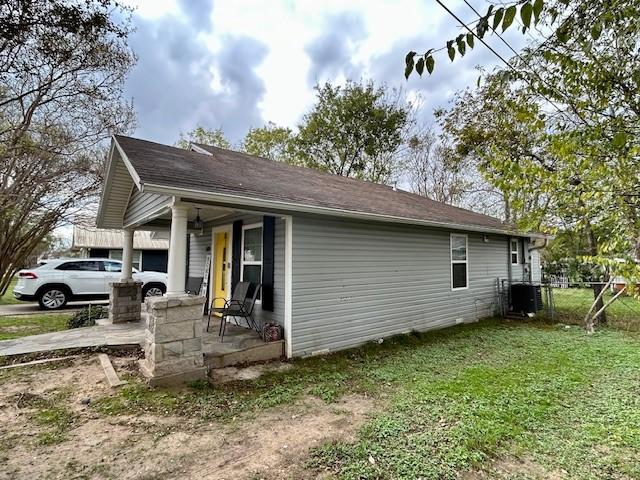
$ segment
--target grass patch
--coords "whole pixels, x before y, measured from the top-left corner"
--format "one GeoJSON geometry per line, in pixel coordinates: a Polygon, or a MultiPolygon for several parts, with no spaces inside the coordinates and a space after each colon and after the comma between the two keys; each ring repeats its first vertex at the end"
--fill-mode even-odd
{"type": "Polygon", "coordinates": [[[45,333],[63,330],[67,329],[67,323],[72,315],[66,314],[19,315],[17,316],[0,316],[0,340],[4,340],[45,333]]]}
{"type": "Polygon", "coordinates": [[[30,418],[33,423],[43,428],[36,438],[37,445],[51,445],[59,443],[65,440],[67,432],[72,428],[76,420],[76,415],[69,410],[65,405],[67,399],[69,394],[69,390],[62,390],[47,398],[42,396],[27,394],[23,394],[17,399],[16,404],[19,408],[31,408],[32,412],[30,418]]]}
{"type": "MultiPolygon", "coordinates": [[[[555,316],[555,320],[561,322],[582,324],[582,323],[594,300],[593,290],[588,288],[554,288],[553,292],[555,316]]],[[[633,331],[640,331],[640,299],[626,295],[621,296],[606,309],[606,313],[609,324],[613,327],[633,331]]],[[[608,292],[603,296],[605,302],[612,297],[612,293],[608,292]]]]}
{"type": "Polygon", "coordinates": [[[37,443],[41,445],[50,445],[62,442],[66,437],[66,433],[74,423],[75,417],[69,410],[60,405],[51,405],[40,409],[35,413],[32,419],[36,424],[46,429],[37,436],[37,443]]]}
{"type": "Polygon", "coordinates": [[[0,296],[0,305],[10,305],[24,303],[14,297],[12,292],[18,280],[12,279],[4,295],[0,296]]]}
{"type": "Polygon", "coordinates": [[[636,427],[640,419],[640,401],[636,393],[640,387],[640,351],[637,339],[609,330],[588,338],[581,330],[541,329],[527,324],[507,329],[497,326],[478,333],[478,339],[455,340],[415,353],[424,361],[412,363],[414,374],[402,385],[388,409],[375,417],[360,431],[357,442],[328,444],[314,451],[310,466],[331,471],[346,479],[393,478],[453,479],[471,468],[491,468],[491,460],[502,457],[530,458],[549,469],[563,469],[572,473],[571,478],[612,478],[612,472],[623,472],[633,478],[640,476],[640,433],[636,427]],[[475,349],[477,356],[472,363],[452,361],[446,350],[454,344],[458,353],[475,349]]]}
{"type": "Polygon", "coordinates": [[[422,334],[409,335],[330,356],[296,360],[294,369],[272,372],[256,380],[213,386],[200,382],[182,390],[152,390],[139,383],[130,384],[114,395],[98,400],[94,407],[104,414],[158,413],[227,420],[243,413],[286,405],[307,393],[330,403],[348,393],[385,397],[384,406],[358,433],[355,443],[332,443],[313,450],[309,466],[320,472],[328,471],[344,479],[404,478],[453,479],[469,469],[489,469],[496,458],[530,458],[544,469],[565,469],[577,478],[612,478],[612,471],[633,477],[640,477],[640,356],[640,336],[605,328],[588,337],[581,328],[566,329],[540,323],[509,323],[493,320],[422,334]]]}

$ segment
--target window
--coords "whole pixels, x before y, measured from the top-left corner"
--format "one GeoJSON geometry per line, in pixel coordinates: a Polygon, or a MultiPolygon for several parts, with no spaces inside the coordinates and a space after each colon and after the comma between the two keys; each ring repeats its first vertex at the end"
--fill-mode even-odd
{"type": "Polygon", "coordinates": [[[99,261],[76,261],[74,262],[70,262],[64,263],[58,266],[56,270],[73,271],[99,271],[101,270],[99,261]]]}
{"type": "Polygon", "coordinates": [[[118,262],[110,261],[105,261],[104,263],[105,271],[108,272],[121,272],[122,268],[122,264],[118,262]]]}
{"type": "MultiPolygon", "coordinates": [[[[140,270],[141,262],[141,256],[142,252],[139,250],[134,250],[132,258],[132,264],[135,269],[140,270]]],[[[109,250],[109,258],[116,260],[122,260],[123,251],[120,249],[116,250],[109,250]]]]}
{"type": "MultiPolygon", "coordinates": [[[[257,285],[262,282],[262,243],[263,231],[262,224],[248,225],[243,227],[242,240],[241,275],[241,281],[251,282],[257,285]]],[[[252,290],[249,294],[253,294],[252,290]]]]}
{"type": "Polygon", "coordinates": [[[467,235],[452,234],[450,239],[451,255],[451,281],[452,289],[464,289],[468,287],[468,266],[467,243],[467,235]]]}
{"type": "Polygon", "coordinates": [[[519,264],[519,242],[517,239],[513,239],[510,241],[511,263],[512,264],[519,264]]]}

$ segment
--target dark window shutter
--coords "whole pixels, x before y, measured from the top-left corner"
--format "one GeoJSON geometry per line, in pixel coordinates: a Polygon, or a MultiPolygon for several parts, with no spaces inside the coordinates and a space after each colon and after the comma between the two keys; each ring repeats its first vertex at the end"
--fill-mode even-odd
{"type": "Polygon", "coordinates": [[[242,248],[242,227],[243,223],[242,220],[233,221],[232,234],[233,239],[232,244],[232,258],[231,277],[232,293],[240,279],[240,275],[242,248]]]}
{"type": "Polygon", "coordinates": [[[271,216],[263,216],[263,257],[262,280],[262,310],[273,311],[274,307],[274,259],[275,227],[275,218],[271,216]]]}

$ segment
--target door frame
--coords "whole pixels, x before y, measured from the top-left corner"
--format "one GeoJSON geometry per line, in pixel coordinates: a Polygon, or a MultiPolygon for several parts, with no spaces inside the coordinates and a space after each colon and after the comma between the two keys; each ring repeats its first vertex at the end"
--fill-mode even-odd
{"type": "MultiPolygon", "coordinates": [[[[212,227],[211,262],[212,262],[210,270],[209,287],[209,298],[212,299],[215,297],[215,267],[217,259],[216,260],[215,244],[216,234],[223,233],[228,233],[228,240],[227,257],[225,260],[227,263],[229,273],[231,271],[230,267],[232,259],[233,231],[231,223],[220,226],[212,227]]],[[[232,283],[231,274],[226,275],[226,283],[225,288],[227,300],[231,299],[231,281],[232,283]]]]}

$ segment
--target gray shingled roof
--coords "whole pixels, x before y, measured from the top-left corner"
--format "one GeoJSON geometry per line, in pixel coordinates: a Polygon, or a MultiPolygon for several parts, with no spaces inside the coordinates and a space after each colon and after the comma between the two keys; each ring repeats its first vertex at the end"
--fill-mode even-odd
{"type": "Polygon", "coordinates": [[[513,227],[495,218],[445,204],[414,194],[382,185],[319,172],[308,168],[293,166],[234,151],[203,145],[197,145],[212,154],[204,154],[124,136],[114,136],[117,142],[140,178],[143,184],[249,197],[259,200],[268,200],[313,207],[320,207],[352,212],[404,218],[414,220],[486,228],[494,230],[512,231],[513,227]]]}

